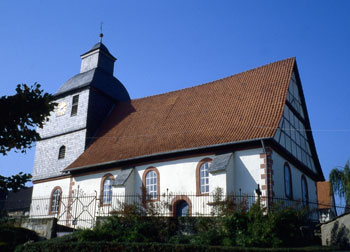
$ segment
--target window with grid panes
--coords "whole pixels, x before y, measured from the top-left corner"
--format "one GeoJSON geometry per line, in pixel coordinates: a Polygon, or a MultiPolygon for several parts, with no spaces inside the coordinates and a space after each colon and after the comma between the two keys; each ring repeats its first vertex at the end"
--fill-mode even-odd
{"type": "Polygon", "coordinates": [[[210,162],[206,162],[202,164],[200,168],[200,193],[209,193],[209,168],[210,162]]]}
{"type": "Polygon", "coordinates": [[[149,171],[146,176],[145,186],[146,188],[147,199],[152,200],[157,199],[157,193],[158,195],[157,188],[157,175],[155,171],[149,171]]]}
{"type": "Polygon", "coordinates": [[[112,180],[110,178],[106,178],[108,179],[105,179],[103,186],[103,204],[111,204],[112,200],[112,180]]]}
{"type": "Polygon", "coordinates": [[[57,213],[59,209],[59,206],[61,193],[59,189],[57,189],[53,192],[52,196],[51,209],[51,213],[57,213]]]}
{"type": "Polygon", "coordinates": [[[73,95],[72,101],[71,116],[73,116],[77,115],[78,109],[78,107],[79,95],[75,95],[74,97],[73,95]]]}

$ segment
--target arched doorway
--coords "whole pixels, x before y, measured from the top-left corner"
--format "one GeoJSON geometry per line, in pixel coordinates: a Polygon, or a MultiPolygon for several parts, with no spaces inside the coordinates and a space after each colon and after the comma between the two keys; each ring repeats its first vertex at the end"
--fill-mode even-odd
{"type": "Polygon", "coordinates": [[[189,208],[189,207],[188,203],[184,200],[179,200],[181,201],[176,202],[176,207],[175,209],[176,213],[176,217],[179,217],[188,216],[189,208]]]}
{"type": "Polygon", "coordinates": [[[173,199],[171,203],[172,209],[172,216],[176,217],[191,216],[192,214],[192,205],[190,200],[187,196],[181,195],[182,196],[177,196],[173,199]]]}

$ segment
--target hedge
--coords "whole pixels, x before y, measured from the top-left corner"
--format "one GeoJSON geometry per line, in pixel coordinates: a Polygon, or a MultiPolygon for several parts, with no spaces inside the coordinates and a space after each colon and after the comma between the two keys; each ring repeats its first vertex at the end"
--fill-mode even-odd
{"type": "Polygon", "coordinates": [[[14,250],[17,245],[22,244],[29,241],[37,241],[39,238],[37,234],[33,231],[23,228],[7,226],[8,225],[0,225],[0,251],[3,252],[11,252],[14,250]]]}
{"type": "Polygon", "coordinates": [[[252,248],[234,247],[212,246],[203,246],[184,244],[147,243],[127,243],[105,242],[61,242],[45,241],[31,244],[22,245],[16,248],[15,252],[91,252],[143,252],[148,251],[157,252],[161,252],[165,251],[170,252],[210,252],[214,251],[221,252],[242,252],[253,251],[257,252],[260,251],[265,252],[269,251],[276,252],[298,252],[334,251],[336,248],[326,247],[320,247],[288,248],[252,248]]]}

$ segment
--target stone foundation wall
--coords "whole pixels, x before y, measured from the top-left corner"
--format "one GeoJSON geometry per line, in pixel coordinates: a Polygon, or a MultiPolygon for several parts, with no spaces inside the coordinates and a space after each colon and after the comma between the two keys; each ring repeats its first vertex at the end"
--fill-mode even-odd
{"type": "Polygon", "coordinates": [[[321,225],[321,231],[322,245],[325,246],[335,245],[336,246],[340,246],[343,248],[350,248],[350,213],[340,216],[334,220],[325,223],[321,225]]]}

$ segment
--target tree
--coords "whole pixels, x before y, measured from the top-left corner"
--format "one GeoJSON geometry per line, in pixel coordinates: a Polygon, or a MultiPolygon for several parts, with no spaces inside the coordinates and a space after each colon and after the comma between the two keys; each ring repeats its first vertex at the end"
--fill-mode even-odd
{"type": "Polygon", "coordinates": [[[29,181],[30,180],[32,176],[29,174],[25,174],[27,173],[20,172],[19,174],[13,175],[9,177],[5,177],[0,175],[0,191],[7,192],[7,190],[11,189],[12,191],[17,192],[19,188],[24,188],[25,183],[29,181]]]}
{"type": "Polygon", "coordinates": [[[345,213],[350,211],[350,174],[349,159],[343,168],[344,169],[334,168],[332,169],[329,176],[329,180],[332,186],[332,189],[334,193],[338,194],[340,198],[344,198],[346,203],[345,209],[345,213]]]}
{"type": "MultiPolygon", "coordinates": [[[[0,97],[0,154],[5,155],[11,150],[14,149],[23,153],[26,149],[31,148],[34,142],[40,139],[40,135],[36,131],[35,127],[43,128],[43,123],[48,120],[48,117],[56,105],[53,101],[54,97],[50,94],[46,93],[40,88],[40,84],[36,83],[29,87],[25,84],[17,85],[16,94],[12,96],[4,96],[0,97]]],[[[10,189],[15,191],[20,188],[24,187],[24,184],[30,180],[31,175],[20,172],[19,174],[8,177],[0,176],[0,192],[6,192],[10,189]]]]}
{"type": "Polygon", "coordinates": [[[32,148],[32,143],[40,139],[40,137],[34,128],[37,126],[41,128],[43,127],[43,122],[48,119],[49,114],[54,108],[56,104],[52,102],[53,100],[53,96],[47,93],[45,93],[40,89],[41,85],[36,83],[29,87],[25,84],[17,85],[16,94],[12,96],[4,96],[0,97],[0,153],[6,155],[11,149],[15,149],[18,151],[25,152],[27,148],[32,148]]]}

